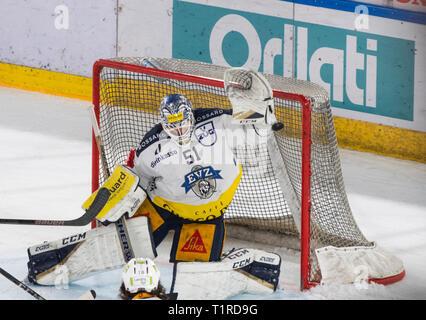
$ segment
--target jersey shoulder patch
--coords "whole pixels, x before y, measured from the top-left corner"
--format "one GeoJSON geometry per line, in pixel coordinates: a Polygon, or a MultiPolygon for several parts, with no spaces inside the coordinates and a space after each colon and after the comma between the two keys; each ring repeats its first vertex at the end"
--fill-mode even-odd
{"type": "Polygon", "coordinates": [[[230,115],[232,115],[232,109],[209,108],[208,108],[199,108],[194,110],[194,115],[196,124],[211,119],[221,116],[225,114],[230,115]]]}
{"type": "Polygon", "coordinates": [[[141,152],[142,152],[150,146],[155,143],[162,140],[169,139],[171,138],[164,131],[162,126],[160,122],[154,126],[151,130],[146,133],[141,142],[137,150],[136,151],[136,156],[139,156],[141,152]]]}

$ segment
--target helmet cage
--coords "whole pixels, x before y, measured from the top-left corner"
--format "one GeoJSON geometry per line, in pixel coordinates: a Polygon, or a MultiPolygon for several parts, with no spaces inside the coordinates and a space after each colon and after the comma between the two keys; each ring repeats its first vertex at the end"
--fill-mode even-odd
{"type": "Polygon", "coordinates": [[[194,129],[194,118],[192,110],[192,103],[182,95],[178,94],[173,94],[165,97],[161,102],[160,109],[161,120],[163,128],[172,139],[179,144],[183,144],[187,143],[191,140],[194,129]]]}

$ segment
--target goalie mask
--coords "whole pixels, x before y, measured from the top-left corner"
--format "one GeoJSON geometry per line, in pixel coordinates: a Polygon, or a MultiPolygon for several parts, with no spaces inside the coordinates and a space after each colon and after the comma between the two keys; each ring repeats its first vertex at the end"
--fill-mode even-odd
{"type": "Polygon", "coordinates": [[[148,258],[132,258],[126,265],[123,271],[122,276],[122,280],[126,290],[132,293],[136,293],[142,291],[150,292],[158,288],[159,283],[160,279],[160,272],[152,260],[148,258]]]}
{"type": "Polygon", "coordinates": [[[181,94],[172,94],[163,98],[163,99],[160,105],[160,111],[161,121],[163,128],[172,139],[174,141],[181,145],[187,143],[191,140],[194,129],[194,118],[191,101],[181,94]]]}

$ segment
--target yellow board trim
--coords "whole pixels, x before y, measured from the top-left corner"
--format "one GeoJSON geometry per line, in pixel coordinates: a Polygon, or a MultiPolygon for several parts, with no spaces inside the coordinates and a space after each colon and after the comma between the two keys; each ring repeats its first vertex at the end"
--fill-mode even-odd
{"type": "Polygon", "coordinates": [[[417,131],[388,126],[374,123],[338,117],[334,117],[334,123],[339,147],[352,149],[364,152],[376,153],[377,154],[426,163],[426,133],[417,131]]]}
{"type": "MultiPolygon", "coordinates": [[[[334,117],[334,124],[338,141],[340,147],[366,152],[374,153],[398,158],[426,163],[426,132],[417,131],[346,118],[338,117],[334,117]]],[[[40,92],[65,97],[90,101],[92,97],[92,79],[87,77],[72,75],[23,66],[14,65],[0,62],[0,86],[10,87],[27,90],[40,92]]]]}
{"type": "Polygon", "coordinates": [[[87,77],[73,75],[50,71],[34,68],[3,63],[0,63],[0,85],[4,86],[33,91],[82,100],[91,101],[92,97],[92,79],[87,77]]]}

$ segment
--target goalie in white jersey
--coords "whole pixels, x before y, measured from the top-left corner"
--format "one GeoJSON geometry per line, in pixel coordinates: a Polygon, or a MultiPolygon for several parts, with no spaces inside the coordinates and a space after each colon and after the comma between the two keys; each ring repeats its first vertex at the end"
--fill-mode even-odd
{"type": "Polygon", "coordinates": [[[232,148],[232,140],[235,135],[234,126],[236,130],[241,130],[241,126],[231,125],[231,110],[201,108],[193,110],[191,101],[181,94],[170,94],[163,99],[160,106],[161,122],[152,128],[145,136],[135,153],[134,160],[127,163],[140,177],[139,183],[146,192],[149,199],[139,211],[143,214],[148,213],[151,221],[155,247],[159,244],[171,229],[176,231],[170,261],[217,261],[221,257],[225,234],[223,215],[231,201],[240,181],[242,173],[241,165],[235,160],[232,148]]]}
{"type": "Polygon", "coordinates": [[[172,94],[163,98],[160,105],[161,122],[154,126],[144,137],[138,149],[130,154],[127,166],[132,168],[140,178],[139,183],[148,196],[138,213],[149,216],[153,235],[154,247],[158,246],[170,230],[175,230],[169,261],[220,261],[225,238],[224,214],[231,202],[239,184],[242,174],[242,168],[234,156],[234,148],[240,144],[255,143],[264,143],[268,133],[276,123],[273,108],[272,90],[266,79],[258,73],[248,72],[244,69],[233,69],[225,73],[225,90],[233,106],[232,110],[213,108],[200,108],[194,109],[190,100],[181,94],[172,94]]]}
{"type": "MultiPolygon", "coordinates": [[[[176,289],[181,299],[207,298],[220,299],[241,292],[272,292],[277,288],[281,262],[279,255],[253,249],[238,249],[222,256],[225,238],[224,215],[233,198],[242,177],[242,168],[234,156],[234,147],[241,145],[264,143],[276,124],[272,102],[272,90],[266,80],[259,73],[238,69],[232,69],[225,73],[225,90],[232,104],[232,110],[213,108],[201,108],[193,109],[191,101],[181,94],[172,94],[164,97],[160,104],[161,121],[146,133],[137,149],[131,150],[125,165],[118,165],[102,187],[112,192],[108,201],[97,216],[98,220],[106,226],[52,242],[36,245],[28,249],[29,259],[29,280],[35,283],[50,285],[56,283],[55,267],[60,266],[67,270],[66,275],[69,281],[77,280],[90,274],[120,266],[128,262],[121,239],[124,231],[127,248],[132,246],[134,257],[154,259],[157,255],[156,249],[170,231],[175,231],[170,256],[171,263],[176,261],[172,289],[176,289]],[[121,223],[113,224],[125,215],[128,219],[126,228],[121,223]]],[[[97,190],[82,206],[88,209],[96,196],[97,190]]]]}

